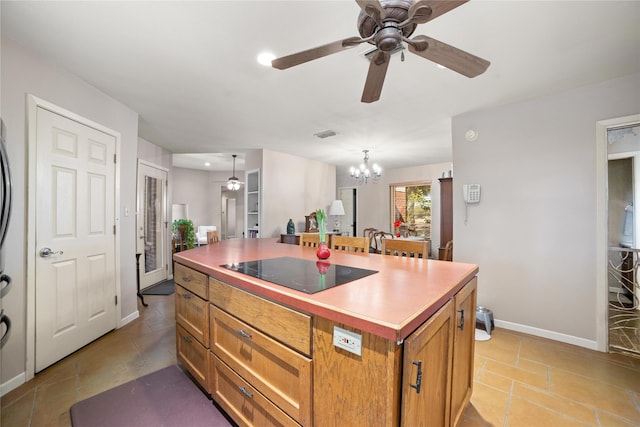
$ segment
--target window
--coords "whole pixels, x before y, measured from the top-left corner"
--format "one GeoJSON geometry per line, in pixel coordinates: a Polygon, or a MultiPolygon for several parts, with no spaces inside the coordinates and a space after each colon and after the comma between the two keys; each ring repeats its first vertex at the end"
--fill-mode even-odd
{"type": "Polygon", "coordinates": [[[390,186],[391,192],[391,230],[397,233],[420,236],[430,240],[431,236],[431,210],[432,202],[430,182],[419,182],[408,184],[393,184],[390,186]],[[398,229],[394,228],[394,221],[400,221],[401,225],[398,229]]]}

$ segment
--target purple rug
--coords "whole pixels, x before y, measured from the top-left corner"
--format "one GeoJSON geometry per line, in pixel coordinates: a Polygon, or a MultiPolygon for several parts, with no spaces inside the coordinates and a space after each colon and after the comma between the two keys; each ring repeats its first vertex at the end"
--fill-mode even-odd
{"type": "Polygon", "coordinates": [[[198,386],[176,364],[116,387],[75,404],[70,408],[72,427],[131,427],[138,426],[143,427],[156,426],[175,427],[233,426],[198,386]]]}

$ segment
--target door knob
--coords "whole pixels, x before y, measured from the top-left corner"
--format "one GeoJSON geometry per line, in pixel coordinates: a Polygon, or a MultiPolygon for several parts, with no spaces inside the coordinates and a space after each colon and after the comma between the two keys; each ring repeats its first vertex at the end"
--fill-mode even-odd
{"type": "Polygon", "coordinates": [[[52,255],[62,255],[63,253],[63,251],[57,251],[55,252],[53,251],[49,248],[44,248],[40,250],[39,255],[44,258],[46,258],[52,255]]]}

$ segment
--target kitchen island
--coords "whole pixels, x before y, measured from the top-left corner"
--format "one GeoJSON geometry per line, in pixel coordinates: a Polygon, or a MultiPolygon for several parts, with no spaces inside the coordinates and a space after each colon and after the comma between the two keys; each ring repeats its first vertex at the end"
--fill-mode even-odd
{"type": "MultiPolygon", "coordinates": [[[[175,254],[177,359],[213,398],[240,425],[294,425],[313,426],[354,425],[455,426],[471,396],[477,265],[377,255],[333,252],[327,264],[318,263],[316,272],[303,274],[316,289],[297,290],[246,274],[240,267],[253,261],[281,259],[307,266],[317,263],[314,249],[279,243],[274,238],[230,240],[175,254]],[[368,276],[324,289],[324,275],[329,276],[340,267],[344,270],[370,271],[368,276]]],[[[300,273],[296,268],[282,270],[282,275],[300,273]]]]}

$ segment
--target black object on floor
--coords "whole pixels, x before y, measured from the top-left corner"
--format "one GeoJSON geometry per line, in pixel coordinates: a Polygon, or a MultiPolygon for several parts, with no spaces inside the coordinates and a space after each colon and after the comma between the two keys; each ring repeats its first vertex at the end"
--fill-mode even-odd
{"type": "Polygon", "coordinates": [[[229,427],[233,425],[217,408],[188,376],[176,364],[126,383],[74,404],[70,410],[72,427],[142,427],[157,426],[174,427],[196,426],[229,427]]]}
{"type": "Polygon", "coordinates": [[[164,281],[145,289],[140,292],[144,295],[172,295],[175,291],[175,285],[173,279],[169,279],[164,281]]]}

